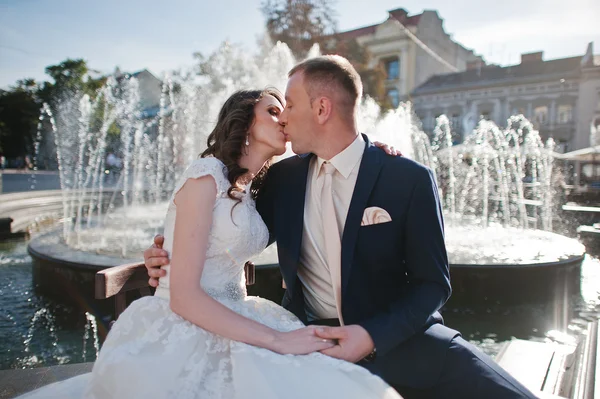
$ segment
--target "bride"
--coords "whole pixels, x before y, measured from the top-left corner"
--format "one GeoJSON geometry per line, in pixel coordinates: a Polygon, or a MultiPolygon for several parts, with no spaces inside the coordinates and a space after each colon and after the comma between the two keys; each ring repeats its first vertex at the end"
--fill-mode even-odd
{"type": "Polygon", "coordinates": [[[398,394],[381,379],[360,366],[324,355],[318,352],[335,346],[334,342],[316,337],[315,326],[304,326],[294,315],[275,303],[258,297],[247,297],[243,267],[246,260],[259,254],[268,244],[268,231],[256,209],[254,201],[273,156],[284,154],[286,140],[278,120],[284,106],[282,96],[276,89],[237,91],[223,104],[216,126],[209,137],[207,150],[191,164],[175,187],[166,216],[164,249],[170,253],[172,267],[166,266],[167,275],[161,278],[155,296],[138,299],[121,315],[110,331],[91,373],[39,389],[21,398],[228,398],[401,398],[398,394]]]}

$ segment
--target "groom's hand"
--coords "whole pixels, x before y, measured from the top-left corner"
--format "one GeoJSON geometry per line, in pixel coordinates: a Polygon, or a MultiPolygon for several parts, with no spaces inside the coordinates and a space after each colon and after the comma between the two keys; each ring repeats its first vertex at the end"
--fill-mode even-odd
{"type": "Polygon", "coordinates": [[[315,334],[319,337],[325,339],[332,339],[337,340],[338,344],[332,348],[323,350],[320,352],[326,355],[354,363],[358,362],[371,353],[374,349],[374,343],[368,332],[362,327],[358,325],[349,325],[342,327],[320,327],[316,329],[315,334]]]}
{"type": "Polygon", "coordinates": [[[387,154],[393,156],[403,156],[403,155],[400,151],[389,145],[378,141],[374,141],[373,144],[374,145],[379,148],[383,150],[387,154]]]}
{"type": "Polygon", "coordinates": [[[149,280],[149,285],[156,288],[158,285],[158,279],[166,275],[166,271],[160,268],[161,266],[169,264],[168,253],[162,249],[164,241],[164,237],[161,235],[154,236],[154,244],[149,248],[144,251],[144,262],[148,272],[149,280]]]}

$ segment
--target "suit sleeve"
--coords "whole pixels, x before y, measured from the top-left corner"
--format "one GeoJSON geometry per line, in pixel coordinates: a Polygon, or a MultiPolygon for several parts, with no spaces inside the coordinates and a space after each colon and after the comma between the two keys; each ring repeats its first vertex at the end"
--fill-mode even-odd
{"type": "Polygon", "coordinates": [[[409,284],[404,295],[392,303],[382,312],[359,324],[368,331],[374,342],[378,354],[384,354],[422,330],[430,317],[443,306],[450,296],[451,291],[448,260],[445,245],[442,211],[437,188],[432,172],[428,169],[418,169],[419,174],[409,201],[407,215],[404,245],[405,259],[409,284]]]}

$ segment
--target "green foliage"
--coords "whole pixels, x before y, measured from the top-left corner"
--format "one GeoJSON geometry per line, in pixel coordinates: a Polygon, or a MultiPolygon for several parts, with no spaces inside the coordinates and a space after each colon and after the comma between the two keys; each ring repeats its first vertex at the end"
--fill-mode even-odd
{"type": "Polygon", "coordinates": [[[273,42],[279,41],[286,43],[297,59],[304,58],[311,46],[315,43],[320,43],[327,36],[333,34],[336,30],[337,23],[336,14],[333,8],[334,0],[264,0],[261,5],[261,10],[266,20],[267,31],[273,42]]]}
{"type": "Polygon", "coordinates": [[[4,155],[9,158],[19,157],[32,152],[35,139],[40,106],[36,96],[37,92],[37,85],[33,79],[17,81],[17,85],[6,91],[0,91],[0,147],[4,155]]]}
{"type": "Polygon", "coordinates": [[[39,93],[41,99],[45,102],[51,104],[65,96],[69,96],[79,94],[87,94],[94,99],[98,91],[106,82],[106,77],[102,77],[94,79],[89,76],[90,71],[85,60],[81,59],[68,59],[59,64],[46,67],[45,72],[52,78],[54,82],[44,82],[39,93]]]}
{"type": "Polygon", "coordinates": [[[338,54],[348,59],[353,65],[362,78],[364,88],[363,92],[377,101],[384,108],[390,108],[391,106],[385,92],[385,71],[382,65],[371,65],[371,56],[368,50],[360,45],[355,39],[344,39],[336,34],[336,14],[333,8],[334,1],[328,0],[264,0],[261,6],[261,10],[266,20],[266,26],[268,34],[273,42],[280,41],[286,43],[298,60],[304,58],[313,44],[318,43],[325,54],[338,54]]]}
{"type": "MultiPolygon", "coordinates": [[[[42,104],[47,103],[54,108],[58,100],[67,96],[87,94],[94,99],[99,89],[106,83],[106,77],[94,79],[89,76],[90,71],[85,60],[81,59],[68,59],[59,64],[48,66],[46,72],[54,82],[44,82],[39,84],[33,79],[27,79],[21,80],[8,90],[0,90],[0,149],[7,158],[21,157],[27,154],[33,154],[38,121],[42,104]]],[[[114,133],[119,129],[115,127],[110,130],[114,133]]]]}

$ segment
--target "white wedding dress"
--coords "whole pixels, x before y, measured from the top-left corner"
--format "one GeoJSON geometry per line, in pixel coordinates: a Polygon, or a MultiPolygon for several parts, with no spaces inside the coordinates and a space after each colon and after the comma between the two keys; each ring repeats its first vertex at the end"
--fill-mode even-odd
{"type": "MultiPolygon", "coordinates": [[[[168,276],[161,279],[156,294],[133,302],[112,327],[91,373],[45,387],[24,396],[23,398],[124,398],[128,399],[171,398],[175,399],[196,398],[250,399],[337,398],[401,398],[398,394],[381,379],[359,366],[317,353],[302,356],[278,354],[266,349],[231,340],[204,330],[172,312],[169,306],[169,282],[168,276]]],[[[208,294],[237,313],[280,331],[291,331],[305,326],[294,315],[275,303],[258,297],[247,296],[243,266],[245,261],[259,254],[268,243],[268,232],[249,194],[244,194],[240,204],[226,196],[230,185],[224,173],[224,165],[214,157],[195,160],[176,186],[175,193],[181,188],[187,179],[210,175],[214,177],[218,191],[208,245],[207,256],[200,284],[208,294]]],[[[172,198],[167,213],[165,225],[165,250],[171,251],[176,211],[172,198]]]]}

